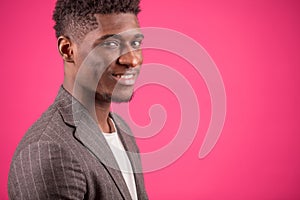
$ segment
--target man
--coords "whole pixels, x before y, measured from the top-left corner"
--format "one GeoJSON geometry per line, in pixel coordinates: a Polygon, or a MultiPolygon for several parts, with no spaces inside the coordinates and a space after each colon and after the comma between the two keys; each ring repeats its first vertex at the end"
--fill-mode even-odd
{"type": "Polygon", "coordinates": [[[110,112],[111,101],[124,102],[131,100],[133,92],[133,87],[142,63],[141,43],[143,39],[136,16],[140,11],[139,0],[58,0],[55,9],[53,16],[58,44],[58,49],[64,61],[64,81],[55,101],[34,125],[27,132],[17,148],[11,164],[8,184],[9,198],[14,199],[109,199],[113,200],[124,199],[148,199],[144,186],[143,176],[141,172],[141,163],[138,153],[138,148],[129,128],[119,116],[110,112]]]}

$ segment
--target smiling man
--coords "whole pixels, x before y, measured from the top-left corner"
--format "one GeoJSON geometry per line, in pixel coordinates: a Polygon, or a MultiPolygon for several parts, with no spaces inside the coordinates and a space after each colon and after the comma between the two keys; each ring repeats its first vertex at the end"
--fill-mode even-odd
{"type": "Polygon", "coordinates": [[[137,15],[140,11],[139,0],[57,0],[53,17],[58,44],[58,49],[64,61],[64,81],[55,101],[25,135],[17,148],[11,164],[8,185],[9,199],[114,199],[148,199],[144,185],[143,174],[137,173],[142,171],[138,148],[128,126],[119,116],[110,112],[111,102],[128,102],[132,97],[135,83],[143,60],[141,49],[141,44],[143,36],[139,29],[137,15]]]}

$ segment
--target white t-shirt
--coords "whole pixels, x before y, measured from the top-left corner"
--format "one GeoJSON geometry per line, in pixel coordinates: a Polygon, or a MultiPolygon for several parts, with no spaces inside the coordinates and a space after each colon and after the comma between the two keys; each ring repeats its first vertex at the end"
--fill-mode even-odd
{"type": "Polygon", "coordinates": [[[111,120],[111,121],[114,127],[115,132],[110,133],[106,133],[102,132],[113,153],[116,160],[121,171],[130,193],[133,200],[137,200],[137,193],[136,189],[135,180],[132,169],[131,164],[125,150],[119,137],[117,133],[117,130],[114,123],[112,119],[111,120]]]}

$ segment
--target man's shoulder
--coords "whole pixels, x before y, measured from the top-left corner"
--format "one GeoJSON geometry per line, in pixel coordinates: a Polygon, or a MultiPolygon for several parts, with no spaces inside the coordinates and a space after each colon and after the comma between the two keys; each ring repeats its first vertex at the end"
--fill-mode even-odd
{"type": "Polygon", "coordinates": [[[64,124],[59,110],[56,103],[55,103],[51,105],[41,116],[28,130],[26,134],[27,135],[40,136],[44,133],[45,133],[47,129],[55,127],[55,126],[64,124]]]}
{"type": "Polygon", "coordinates": [[[58,138],[64,137],[63,133],[69,132],[73,130],[73,128],[67,125],[64,120],[62,114],[63,116],[63,111],[61,108],[60,110],[61,104],[59,101],[55,100],[55,102],[51,105],[48,108],[40,117],[27,131],[20,142],[17,148],[16,153],[17,154],[23,149],[27,147],[29,145],[34,143],[43,142],[47,142],[60,141],[58,138]]]}

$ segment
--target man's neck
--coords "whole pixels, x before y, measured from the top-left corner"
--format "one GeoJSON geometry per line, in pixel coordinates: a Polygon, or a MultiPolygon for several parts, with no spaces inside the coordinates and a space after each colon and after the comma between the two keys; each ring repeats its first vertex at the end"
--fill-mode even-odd
{"type": "Polygon", "coordinates": [[[99,126],[103,132],[108,133],[113,132],[114,130],[113,126],[109,118],[110,108],[111,103],[103,102],[100,103],[102,104],[96,103],[95,108],[97,121],[99,126]]]}

